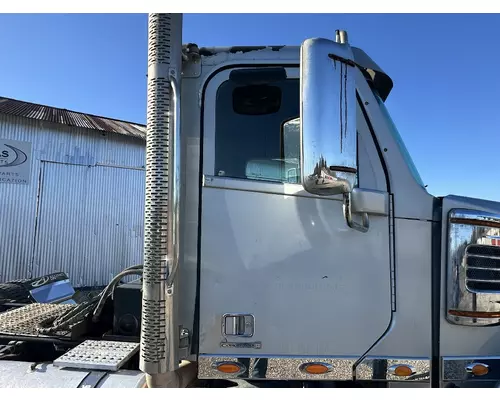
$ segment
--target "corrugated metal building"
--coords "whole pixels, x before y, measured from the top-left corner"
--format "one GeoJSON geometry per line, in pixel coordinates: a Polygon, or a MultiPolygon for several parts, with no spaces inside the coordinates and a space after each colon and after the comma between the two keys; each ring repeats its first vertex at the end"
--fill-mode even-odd
{"type": "Polygon", "coordinates": [[[0,282],[38,276],[57,271],[67,272],[74,286],[104,286],[117,273],[130,265],[142,263],[145,166],[145,126],[6,98],[0,97],[0,282]]]}

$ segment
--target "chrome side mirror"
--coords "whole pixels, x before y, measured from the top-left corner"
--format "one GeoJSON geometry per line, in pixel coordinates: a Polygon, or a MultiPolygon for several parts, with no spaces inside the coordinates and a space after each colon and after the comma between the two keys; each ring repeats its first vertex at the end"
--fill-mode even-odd
{"type": "Polygon", "coordinates": [[[301,63],[300,70],[301,99],[300,122],[302,183],[305,190],[313,194],[329,196],[351,192],[355,183],[357,171],[356,114],[356,98],[353,56],[350,46],[325,39],[308,39],[301,45],[301,63]]]}
{"type": "Polygon", "coordinates": [[[362,213],[362,225],[353,222],[351,211],[351,194],[355,185],[357,176],[357,144],[355,66],[352,50],[348,44],[345,32],[337,32],[337,42],[322,38],[305,40],[301,47],[300,81],[301,91],[300,127],[301,172],[302,186],[308,192],[320,196],[344,195],[344,214],[349,227],[365,232],[368,228],[368,214],[362,213]]]}

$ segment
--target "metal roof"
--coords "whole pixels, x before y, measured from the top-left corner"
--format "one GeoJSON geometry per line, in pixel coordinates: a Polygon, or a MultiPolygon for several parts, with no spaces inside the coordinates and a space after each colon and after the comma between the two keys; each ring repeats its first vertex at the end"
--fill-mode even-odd
{"type": "Polygon", "coordinates": [[[77,127],[92,129],[105,132],[121,134],[138,138],[145,140],[146,136],[146,126],[144,125],[83,113],[49,106],[26,102],[9,98],[0,97],[0,113],[18,116],[77,127]]]}

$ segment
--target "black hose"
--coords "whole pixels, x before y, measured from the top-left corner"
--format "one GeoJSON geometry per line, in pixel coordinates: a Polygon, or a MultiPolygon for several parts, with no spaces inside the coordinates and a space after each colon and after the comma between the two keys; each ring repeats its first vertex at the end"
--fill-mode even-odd
{"type": "Polygon", "coordinates": [[[101,296],[98,304],[95,309],[93,313],[93,322],[97,322],[107,299],[114,291],[115,286],[119,282],[122,277],[130,275],[138,275],[142,274],[142,269],[136,268],[135,270],[131,267],[116,275],[113,279],[103,291],[103,295],[101,296]]]}
{"type": "Polygon", "coordinates": [[[123,270],[125,271],[133,269],[143,269],[143,264],[135,264],[137,265],[133,265],[126,268],[123,270]]]}
{"type": "Polygon", "coordinates": [[[52,319],[45,320],[38,324],[37,329],[38,333],[43,334],[48,334],[53,333],[58,331],[69,330],[71,325],[75,322],[80,320],[90,313],[92,309],[97,301],[97,299],[93,299],[87,303],[83,303],[63,314],[55,319],[51,318],[52,319]]]}
{"type": "Polygon", "coordinates": [[[17,335],[10,335],[0,334],[0,340],[18,341],[29,342],[44,342],[62,345],[69,347],[73,347],[81,343],[81,341],[78,341],[67,339],[48,337],[31,336],[17,335]]]}
{"type": "Polygon", "coordinates": [[[73,322],[80,320],[88,315],[93,314],[93,321],[97,322],[106,301],[113,292],[122,277],[130,275],[138,275],[142,274],[143,264],[136,264],[128,267],[114,277],[111,281],[98,295],[91,299],[72,308],[58,317],[44,320],[38,324],[37,331],[42,334],[48,334],[63,330],[68,330],[73,322]]]}

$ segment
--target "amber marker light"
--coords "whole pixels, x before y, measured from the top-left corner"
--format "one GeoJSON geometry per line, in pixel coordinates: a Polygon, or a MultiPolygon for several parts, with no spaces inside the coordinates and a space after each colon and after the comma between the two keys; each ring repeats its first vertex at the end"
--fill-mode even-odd
{"type": "Polygon", "coordinates": [[[413,375],[415,372],[415,368],[410,365],[404,364],[400,364],[398,365],[394,365],[388,368],[389,373],[395,376],[400,377],[407,377],[413,375]]]}
{"type": "Polygon", "coordinates": [[[500,318],[500,312],[496,311],[497,312],[481,311],[467,311],[453,310],[449,310],[448,313],[453,316],[459,317],[480,318],[496,318],[494,319],[500,318]]]}
{"type": "Polygon", "coordinates": [[[489,373],[489,366],[485,364],[481,363],[472,363],[474,364],[469,364],[466,368],[466,372],[470,373],[475,376],[483,376],[489,373]]]}
{"type": "Polygon", "coordinates": [[[299,368],[300,371],[308,374],[317,375],[323,374],[331,372],[333,368],[330,364],[318,362],[309,362],[311,363],[306,363],[302,364],[299,368]]]}
{"type": "Polygon", "coordinates": [[[222,361],[214,364],[213,363],[213,368],[214,368],[218,371],[225,374],[234,374],[241,373],[245,371],[245,367],[241,364],[236,362],[228,361],[222,361]]]}

